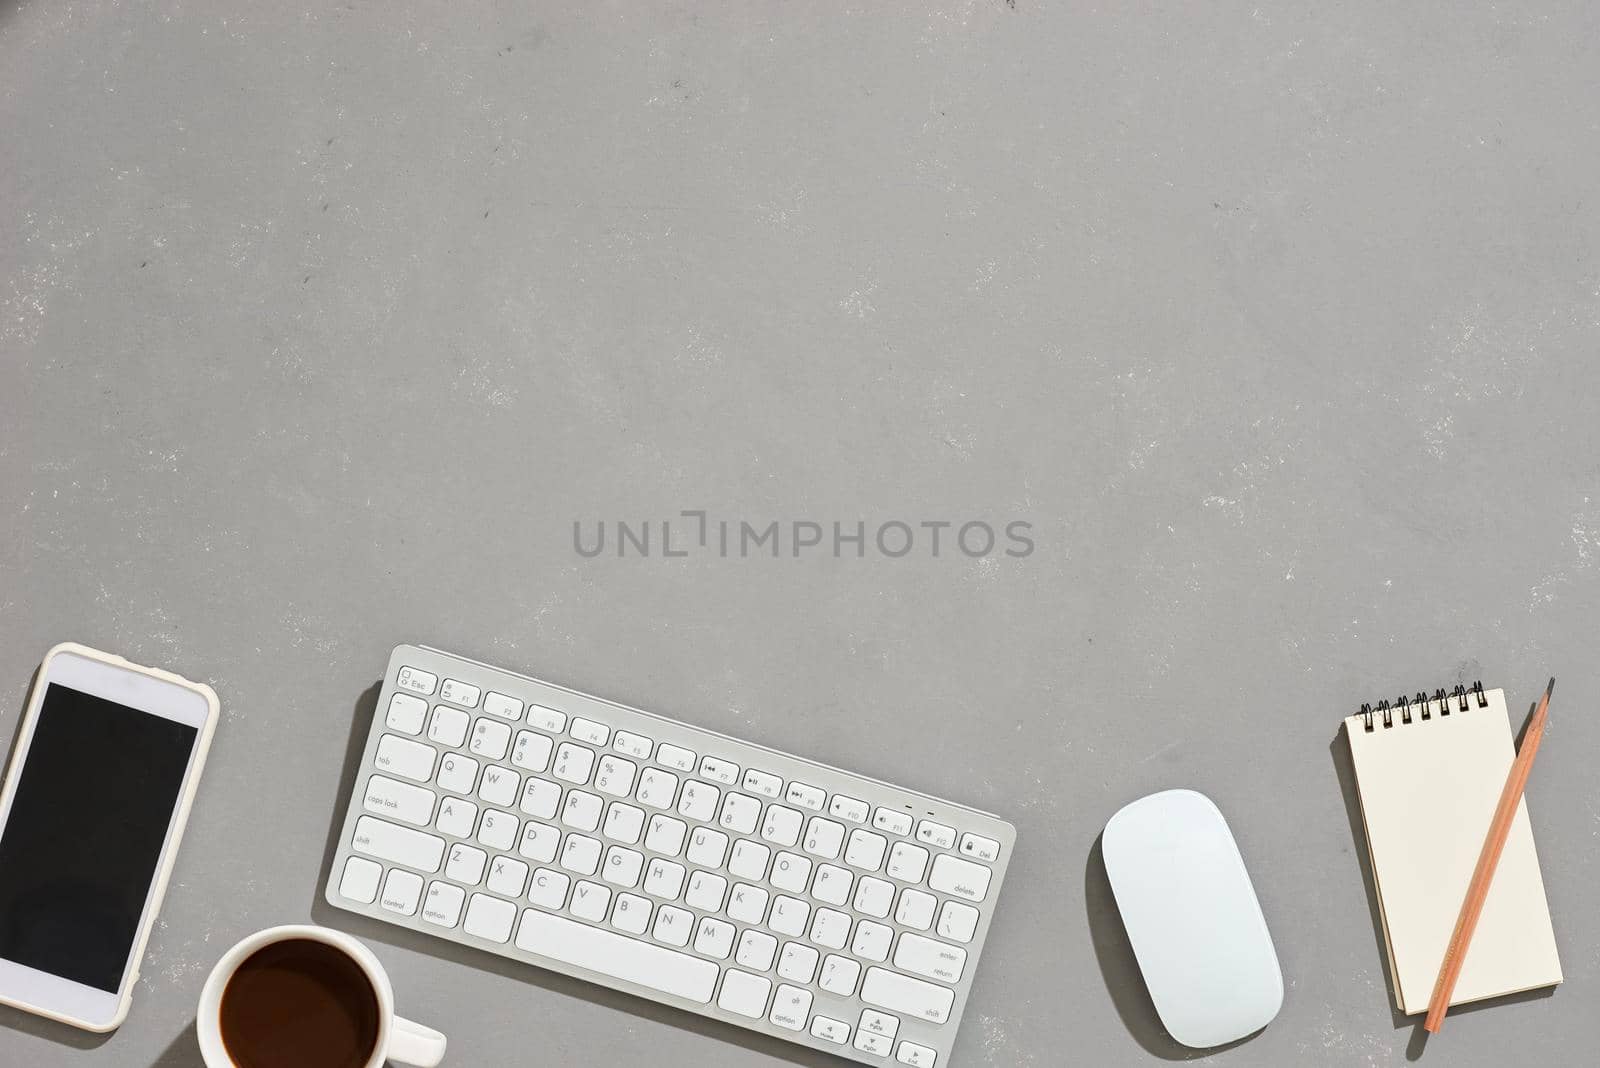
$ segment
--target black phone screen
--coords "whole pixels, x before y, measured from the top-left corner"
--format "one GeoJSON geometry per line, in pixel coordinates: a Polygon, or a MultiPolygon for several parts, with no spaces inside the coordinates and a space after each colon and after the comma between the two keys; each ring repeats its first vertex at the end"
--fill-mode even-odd
{"type": "Polygon", "coordinates": [[[0,830],[0,958],[113,993],[118,990],[180,794],[198,729],[54,683],[47,686],[5,827],[0,830]]]}

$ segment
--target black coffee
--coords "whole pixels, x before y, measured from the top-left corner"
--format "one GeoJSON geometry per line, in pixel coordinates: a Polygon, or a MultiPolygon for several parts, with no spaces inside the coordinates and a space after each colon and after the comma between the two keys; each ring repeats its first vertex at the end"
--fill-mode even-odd
{"type": "Polygon", "coordinates": [[[371,982],[356,961],[336,947],[310,939],[292,939],[271,944],[255,952],[236,969],[223,993],[220,1009],[220,1032],[226,1051],[238,1068],[361,1068],[373,1058],[379,1038],[379,1003],[371,982]]]}

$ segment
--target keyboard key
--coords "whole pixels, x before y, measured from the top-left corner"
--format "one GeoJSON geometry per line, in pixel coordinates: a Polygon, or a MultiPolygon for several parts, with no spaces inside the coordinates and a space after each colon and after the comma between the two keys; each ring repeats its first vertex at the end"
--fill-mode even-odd
{"type": "Polygon", "coordinates": [[[776,804],[767,806],[765,817],[762,822],[761,836],[766,840],[784,846],[794,846],[798,841],[803,820],[800,812],[776,804]]]}
{"type": "Polygon", "coordinates": [[[745,883],[739,883],[734,886],[727,905],[727,916],[739,923],[753,925],[761,924],[765,916],[767,904],[770,896],[765,889],[745,883]]]}
{"type": "Polygon", "coordinates": [[[503,694],[491,691],[484,697],[484,711],[490,714],[514,721],[522,719],[523,705],[521,701],[503,694]]]}
{"type": "Polygon", "coordinates": [[[480,688],[452,679],[446,678],[440,690],[440,699],[468,708],[476,708],[481,692],[480,688]]]}
{"type": "Polygon", "coordinates": [[[797,893],[803,893],[808,885],[813,863],[808,859],[797,854],[785,851],[777,854],[772,863],[769,879],[777,888],[797,893]]]}
{"type": "Polygon", "coordinates": [[[670,773],[649,767],[640,775],[636,798],[641,804],[654,808],[664,810],[672,807],[679,783],[678,777],[670,773]]]}
{"type": "Polygon", "coordinates": [[[707,868],[722,868],[726,856],[729,840],[725,834],[709,828],[697,828],[690,834],[689,847],[685,855],[689,862],[707,868]]]}
{"type": "Polygon", "coordinates": [[[915,934],[904,933],[895,947],[894,962],[896,969],[948,984],[954,984],[960,980],[966,964],[967,952],[961,948],[915,934]]]}
{"type": "Polygon", "coordinates": [[[720,791],[717,787],[703,783],[691,781],[684,786],[677,809],[679,814],[699,822],[708,822],[712,820],[716,812],[720,791]]]}
{"type": "Polygon", "coordinates": [[[894,898],[894,886],[890,883],[871,877],[862,877],[857,886],[853,906],[856,911],[880,919],[888,916],[894,898]]]}
{"type": "Polygon", "coordinates": [[[480,798],[489,804],[504,807],[511,807],[516,801],[521,783],[520,776],[503,768],[491,765],[483,771],[478,793],[480,798]]]}
{"type": "Polygon", "coordinates": [[[857,829],[851,832],[845,852],[845,863],[865,871],[877,871],[882,864],[887,843],[884,837],[862,829],[857,829]]]}
{"type": "Polygon", "coordinates": [[[420,827],[426,827],[432,820],[435,795],[429,790],[378,775],[369,777],[362,804],[368,811],[420,827]]]}
{"type": "Polygon", "coordinates": [[[835,795],[832,799],[829,806],[829,813],[836,818],[859,824],[865,823],[868,817],[869,806],[863,801],[841,795],[835,795]]]}
{"type": "Polygon", "coordinates": [[[516,918],[516,906],[511,903],[481,894],[473,894],[469,901],[462,928],[466,933],[495,943],[505,943],[510,937],[516,918]]]}
{"type": "Polygon", "coordinates": [[[532,910],[524,911],[515,944],[522,950],[702,1004],[709,1004],[720,972],[716,964],[629,937],[532,910]]]}
{"type": "Polygon", "coordinates": [[[858,1037],[863,1034],[868,1034],[891,1039],[897,1034],[900,1022],[897,1017],[871,1010],[864,1010],[857,1027],[858,1037]]]}
{"type": "Polygon", "coordinates": [[[937,1055],[936,1050],[926,1046],[906,1041],[901,1041],[897,1049],[896,1058],[899,1063],[915,1068],[935,1068],[937,1055]]]}
{"type": "Polygon", "coordinates": [[[749,840],[740,840],[735,843],[728,862],[728,871],[738,878],[760,880],[765,878],[771,852],[766,846],[749,840]]]}
{"type": "Polygon", "coordinates": [[[680,772],[692,772],[696,766],[697,754],[692,751],[679,746],[663,742],[658,748],[656,754],[656,762],[665,767],[680,772]]]}
{"type": "Polygon", "coordinates": [[[885,871],[892,879],[914,885],[921,883],[926,871],[929,855],[927,850],[906,842],[896,842],[892,847],[885,871]]]}
{"type": "Polygon", "coordinates": [[[749,768],[745,773],[742,783],[742,788],[748,793],[755,794],[773,799],[779,797],[782,789],[782,778],[767,772],[749,768]]]}
{"type": "Polygon", "coordinates": [[[904,812],[881,807],[875,810],[873,817],[873,826],[879,831],[900,836],[905,836],[911,833],[913,822],[912,817],[904,812]]]}
{"type": "Polygon", "coordinates": [[[608,887],[585,880],[576,883],[570,907],[573,914],[579,918],[598,923],[605,919],[609,908],[612,892],[608,887]]]}
{"type": "Polygon", "coordinates": [[[352,842],[353,847],[356,851],[375,858],[429,873],[438,871],[445,849],[445,839],[419,831],[409,829],[368,816],[362,816],[357,820],[352,842]]]}
{"type": "Polygon", "coordinates": [[[940,913],[938,932],[942,937],[964,943],[969,943],[973,938],[980,914],[976,908],[956,902],[952,901],[945,903],[940,913]]]}
{"type": "Polygon", "coordinates": [[[723,803],[719,823],[724,828],[738,834],[748,834],[754,832],[761,813],[761,801],[747,795],[729,792],[723,803]]]}
{"type": "Polygon", "coordinates": [[[643,934],[649,927],[650,917],[653,906],[645,899],[632,894],[623,893],[618,895],[616,903],[613,907],[611,923],[613,927],[626,933],[643,934]]]}
{"type": "Polygon", "coordinates": [[[607,755],[600,758],[594,782],[595,788],[606,794],[617,797],[627,797],[631,794],[637,766],[632,762],[617,756],[607,755]]]}
{"type": "Polygon", "coordinates": [[[422,918],[428,922],[442,927],[453,928],[458,923],[466,892],[460,887],[434,880],[429,886],[422,908],[422,918]]]}
{"type": "Polygon", "coordinates": [[[445,876],[452,881],[468,885],[475,885],[480,881],[487,862],[487,853],[472,846],[457,843],[450,848],[449,860],[445,868],[445,876]]]}
{"type": "Polygon", "coordinates": [[[893,1040],[884,1036],[858,1031],[854,1045],[856,1049],[882,1057],[887,1057],[893,1044],[893,1040]]]}
{"type": "Polygon", "coordinates": [[[842,949],[848,942],[851,925],[850,917],[846,914],[825,908],[818,908],[814,916],[809,937],[812,942],[833,949],[842,949]]]}
{"type": "Polygon", "coordinates": [[[521,897],[529,871],[528,866],[520,861],[506,857],[497,857],[490,863],[489,874],[486,885],[489,890],[497,894],[512,898],[521,897]]]}
{"type": "Polygon", "coordinates": [[[697,953],[724,961],[731,954],[735,930],[732,924],[710,917],[703,917],[700,922],[695,933],[694,946],[697,953]]]}
{"type": "Polygon", "coordinates": [[[518,731],[510,758],[513,764],[526,770],[543,773],[547,768],[553,748],[553,742],[548,736],[531,731],[518,731]]]}
{"type": "Polygon", "coordinates": [[[847,1023],[819,1015],[813,1018],[809,1032],[815,1037],[837,1044],[844,1044],[848,1039],[851,1028],[847,1023]]]}
{"type": "Polygon", "coordinates": [[[767,926],[778,933],[794,937],[802,936],[806,931],[811,910],[811,906],[805,901],[779,894],[774,900],[767,922],[767,926]]]}
{"type": "Polygon", "coordinates": [[[643,885],[643,889],[646,894],[669,901],[676,900],[682,891],[687,872],[683,865],[653,857],[647,867],[643,885]]]}
{"type": "Polygon", "coordinates": [[[567,718],[564,712],[544,706],[530,704],[528,708],[527,719],[528,724],[550,734],[563,734],[566,729],[567,718]]]}
{"type": "Polygon", "coordinates": [[[767,999],[772,987],[771,982],[765,978],[730,969],[723,976],[721,991],[718,998],[718,1006],[728,1011],[755,1019],[763,1017],[766,1013],[767,999]]]}
{"type": "Polygon", "coordinates": [[[991,876],[990,868],[963,860],[950,854],[941,854],[935,859],[927,883],[933,890],[972,901],[982,901],[985,897],[991,876]]]}
{"type": "Polygon", "coordinates": [[[823,962],[819,985],[824,990],[842,997],[848,997],[853,994],[861,971],[861,964],[848,958],[830,953],[823,962]]]}
{"type": "Polygon", "coordinates": [[[396,683],[399,688],[424,697],[433,695],[437,684],[437,676],[431,673],[407,666],[401,668],[397,675],[396,683]]]}
{"type": "Polygon", "coordinates": [[[601,854],[601,844],[596,840],[577,834],[569,834],[566,838],[563,846],[560,863],[563,868],[578,874],[589,876],[594,875],[598,868],[601,854]]]}
{"type": "Polygon", "coordinates": [[[635,807],[617,802],[613,802],[606,811],[603,835],[609,839],[631,845],[637,844],[644,827],[644,812],[635,807]]]}
{"type": "Polygon", "coordinates": [[[431,779],[436,751],[431,746],[386,734],[380,740],[373,763],[381,770],[418,782],[427,782],[431,779]]]}
{"type": "Polygon", "coordinates": [[[851,945],[851,952],[855,957],[880,963],[887,959],[894,934],[893,928],[868,920],[862,920],[857,923],[851,945]]]}
{"type": "MultiPolygon", "coordinates": [[[[932,895],[915,889],[907,888],[902,890],[896,912],[896,922],[902,926],[919,931],[926,931],[932,926],[937,899],[932,895]]],[[[964,908],[968,906],[958,906],[964,908]]]]}
{"type": "Polygon", "coordinates": [[[825,792],[819,788],[807,784],[796,782],[791,782],[785,796],[788,803],[803,808],[813,811],[821,811],[823,807],[825,798],[825,792]]]}
{"type": "Polygon", "coordinates": [[[347,861],[341,878],[340,891],[342,896],[364,904],[371,904],[375,899],[382,873],[382,866],[372,861],[357,857],[349,857],[347,861]]]}
{"type": "Polygon", "coordinates": [[[619,846],[613,846],[607,851],[601,877],[614,885],[631,888],[638,884],[644,861],[642,854],[619,846]]]}
{"type": "Polygon", "coordinates": [[[548,819],[553,818],[560,802],[562,791],[558,785],[550,781],[530,777],[524,784],[519,806],[522,812],[540,819],[548,819]]]}
{"type": "Polygon", "coordinates": [[[478,841],[492,850],[502,851],[510,849],[517,839],[519,823],[517,817],[506,813],[490,810],[484,812],[479,824],[478,841]]]}
{"type": "Polygon", "coordinates": [[[845,831],[844,825],[818,817],[813,817],[808,824],[802,847],[810,854],[826,859],[837,859],[844,839],[845,831]]]}
{"type": "Polygon", "coordinates": [[[615,735],[612,747],[618,752],[636,759],[645,760],[649,759],[653,745],[651,739],[630,732],[618,730],[615,735]]]}
{"type": "Polygon", "coordinates": [[[525,825],[518,849],[521,855],[538,863],[549,863],[553,861],[559,845],[560,833],[556,828],[529,820],[525,825]]]}
{"type": "Polygon", "coordinates": [[[707,872],[695,872],[690,878],[685,903],[703,912],[714,913],[721,911],[728,884],[726,878],[707,872]]]}
{"type": "Polygon", "coordinates": [[[815,974],[819,958],[819,951],[797,942],[786,942],[778,960],[777,972],[780,977],[800,984],[810,984],[815,974]]]}
{"type": "Polygon", "coordinates": [[[780,984],[774,997],[769,1020],[776,1025],[794,1031],[803,1030],[814,997],[809,991],[786,984],[780,984]]]}
{"type": "Polygon", "coordinates": [[[992,863],[997,859],[1000,847],[1000,843],[993,839],[971,833],[962,834],[960,846],[960,852],[968,858],[985,863],[992,863]]]}
{"type": "Polygon", "coordinates": [[[500,760],[505,757],[510,743],[511,729],[509,725],[501,721],[480,717],[475,723],[468,748],[474,754],[489,760],[500,760]]]}
{"type": "Polygon", "coordinates": [[[604,803],[600,796],[577,790],[569,790],[562,811],[561,821],[569,826],[584,831],[594,831],[598,827],[604,803]]]}
{"type": "Polygon", "coordinates": [[[530,882],[528,896],[530,901],[547,908],[558,910],[565,906],[567,893],[570,886],[570,880],[567,875],[548,868],[539,868],[534,872],[530,882]]]}
{"type": "Polygon", "coordinates": [[[844,905],[849,898],[854,875],[847,870],[833,865],[823,864],[818,867],[812,886],[812,896],[829,904],[844,905]]]}
{"type": "Polygon", "coordinates": [[[464,795],[472,792],[475,784],[479,765],[477,761],[471,758],[455,754],[448,754],[440,761],[440,768],[436,782],[443,789],[464,795]]]}
{"type": "Polygon", "coordinates": [[[577,740],[596,747],[605,747],[610,741],[610,728],[603,724],[581,717],[572,719],[570,730],[571,736],[577,740]]]}
{"type": "Polygon", "coordinates": [[[756,972],[764,972],[770,968],[777,950],[778,941],[770,935],[754,930],[745,930],[740,937],[734,960],[741,966],[756,972]]]}
{"type": "Polygon", "coordinates": [[[649,829],[645,837],[645,848],[665,856],[676,856],[681,850],[687,833],[688,825],[682,821],[666,815],[658,814],[650,818],[649,829]]]}
{"type": "Polygon", "coordinates": [[[428,731],[429,739],[440,745],[450,748],[459,748],[465,741],[470,719],[467,713],[457,709],[444,706],[435,706],[428,731]]]}
{"type": "Polygon", "coordinates": [[[913,1016],[938,1024],[947,1022],[954,999],[954,993],[951,989],[906,976],[882,968],[874,967],[867,970],[861,986],[860,999],[868,1004],[900,1014],[913,1016]]]}
{"type": "Polygon", "coordinates": [[[381,903],[382,907],[390,911],[409,916],[415,913],[421,898],[423,879],[414,873],[398,869],[392,869],[385,880],[381,903]]]}
{"type": "Polygon", "coordinates": [[[478,806],[473,802],[461,798],[447,797],[440,804],[436,827],[440,832],[459,838],[470,837],[477,823],[478,806]]]}
{"type": "Polygon", "coordinates": [[[425,721],[428,706],[426,701],[416,696],[404,693],[396,693],[392,696],[385,723],[388,728],[412,736],[419,734],[425,721]]]}
{"type": "Polygon", "coordinates": [[[734,785],[739,779],[739,766],[730,761],[710,756],[706,756],[701,760],[699,772],[701,777],[725,785],[734,785]]]}
{"type": "Polygon", "coordinates": [[[551,772],[555,777],[576,785],[583,785],[587,783],[594,764],[594,751],[569,743],[562,743],[557,750],[551,772]]]}
{"type": "Polygon", "coordinates": [[[651,933],[656,940],[678,947],[686,946],[691,935],[694,923],[694,913],[672,906],[662,906],[656,910],[656,919],[651,933]]]}
{"type": "Polygon", "coordinates": [[[916,837],[918,841],[940,849],[948,849],[954,847],[956,831],[951,827],[928,820],[924,820],[918,825],[916,837]]]}

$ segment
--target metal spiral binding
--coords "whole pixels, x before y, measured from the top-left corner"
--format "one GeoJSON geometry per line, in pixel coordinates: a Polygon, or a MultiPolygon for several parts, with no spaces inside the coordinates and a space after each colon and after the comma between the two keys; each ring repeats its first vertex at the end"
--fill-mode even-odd
{"type": "Polygon", "coordinates": [[[1375,705],[1363,703],[1358,714],[1364,718],[1364,731],[1370,733],[1376,729],[1376,719],[1381,716],[1383,729],[1391,729],[1394,725],[1397,712],[1401,724],[1410,724],[1415,719],[1430,720],[1435,712],[1442,718],[1450,716],[1454,705],[1454,711],[1465,712],[1469,707],[1469,696],[1476,698],[1477,708],[1487,707],[1488,703],[1481,681],[1475,681],[1470,688],[1458,684],[1448,695],[1443,688],[1436,689],[1430,698],[1425,691],[1419,691],[1413,696],[1402,694],[1392,703],[1382,699],[1375,705]]]}

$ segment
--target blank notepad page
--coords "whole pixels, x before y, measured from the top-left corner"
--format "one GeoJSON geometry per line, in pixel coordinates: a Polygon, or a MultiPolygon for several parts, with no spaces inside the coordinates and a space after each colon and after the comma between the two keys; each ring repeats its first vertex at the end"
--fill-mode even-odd
{"type": "MultiPolygon", "coordinates": [[[[1464,711],[1455,698],[1412,704],[1405,715],[1393,709],[1388,727],[1381,712],[1371,720],[1360,714],[1345,720],[1359,792],[1397,1002],[1405,1015],[1425,1012],[1450,938],[1516,750],[1502,690],[1468,695],[1464,711]]],[[[1452,999],[1452,1005],[1558,984],[1562,975],[1526,803],[1520,805],[1452,999]]]]}

